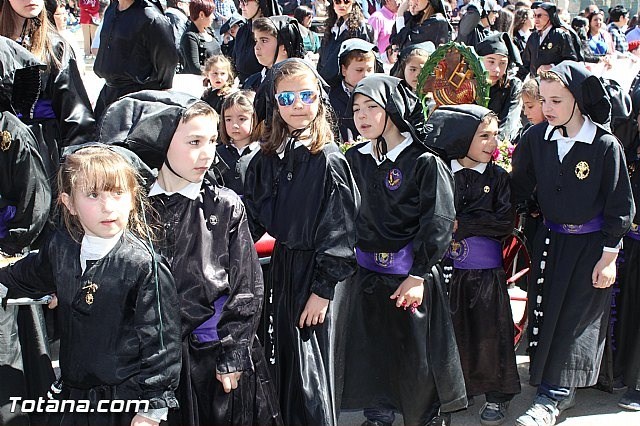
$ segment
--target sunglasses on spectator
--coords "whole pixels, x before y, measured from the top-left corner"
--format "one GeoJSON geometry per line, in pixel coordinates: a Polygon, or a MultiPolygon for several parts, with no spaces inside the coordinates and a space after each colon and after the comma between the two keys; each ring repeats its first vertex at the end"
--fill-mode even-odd
{"type": "Polygon", "coordinates": [[[246,5],[252,1],[256,1],[257,3],[257,0],[239,0],[239,4],[242,5],[246,5]]]}
{"type": "Polygon", "coordinates": [[[279,105],[285,107],[290,106],[294,104],[296,98],[299,98],[304,105],[309,105],[313,104],[316,100],[318,96],[318,92],[311,90],[306,90],[298,92],[288,91],[275,94],[275,97],[279,105]]]}
{"type": "Polygon", "coordinates": [[[346,4],[344,5],[350,4],[352,0],[333,0],[333,2],[335,5],[346,4]]]}

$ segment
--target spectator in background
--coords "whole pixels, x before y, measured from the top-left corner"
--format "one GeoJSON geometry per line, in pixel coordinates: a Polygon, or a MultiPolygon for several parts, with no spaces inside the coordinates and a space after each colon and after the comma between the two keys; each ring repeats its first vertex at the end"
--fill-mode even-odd
{"type": "Polygon", "coordinates": [[[224,23],[234,15],[238,13],[234,0],[215,0],[215,7],[214,12],[215,16],[213,24],[215,28],[219,29],[224,23]]]}
{"type": "Polygon", "coordinates": [[[458,31],[458,35],[456,41],[473,47],[485,38],[493,33],[491,27],[495,22],[499,14],[500,7],[495,0],[482,0],[478,3],[471,3],[467,6],[465,15],[461,18],[458,31]]]}
{"type": "Polygon", "coordinates": [[[608,31],[607,32],[604,26],[604,14],[601,10],[590,14],[588,17],[589,23],[589,33],[588,31],[589,40],[588,44],[593,53],[598,56],[609,55],[615,51],[612,38],[608,31]]]}
{"type": "Polygon", "coordinates": [[[180,45],[182,37],[188,27],[189,1],[179,0],[167,0],[167,6],[165,13],[171,23],[173,30],[175,45],[178,52],[180,53],[180,45]]]}
{"type": "Polygon", "coordinates": [[[514,14],[510,11],[504,8],[502,8],[498,11],[498,15],[491,27],[493,31],[500,32],[505,32],[511,35],[514,21],[514,14]]]}
{"type": "Polygon", "coordinates": [[[379,52],[384,52],[389,44],[389,39],[391,35],[396,18],[399,5],[397,0],[379,0],[381,7],[379,10],[371,14],[368,20],[369,25],[372,27],[374,39],[373,42],[377,45],[379,52]]]}
{"type": "Polygon", "coordinates": [[[80,9],[80,22],[82,30],[84,43],[84,52],[85,58],[91,57],[91,44],[95,36],[97,26],[100,22],[99,12],[100,8],[100,4],[99,0],[79,0],[78,5],[80,9]]]}
{"type": "Polygon", "coordinates": [[[587,18],[590,14],[599,12],[599,9],[597,5],[595,4],[590,4],[586,7],[585,8],[583,14],[587,18]]]}
{"type": "Polygon", "coordinates": [[[511,35],[514,43],[518,48],[522,55],[528,39],[534,26],[533,17],[533,10],[526,8],[516,9],[515,14],[514,23],[511,35]]]}
{"type": "Polygon", "coordinates": [[[617,5],[609,10],[610,23],[607,28],[612,38],[614,47],[616,51],[623,53],[628,52],[628,44],[624,32],[626,29],[627,24],[629,20],[628,15],[628,10],[622,5],[617,5]]]}
{"type": "Polygon", "coordinates": [[[558,8],[558,15],[560,19],[564,24],[569,25],[571,24],[571,16],[568,10],[564,8],[558,8]]]}
{"type": "Polygon", "coordinates": [[[626,31],[626,39],[628,43],[633,41],[640,40],[640,27],[636,24],[638,24],[638,16],[640,16],[640,9],[637,14],[630,20],[628,24],[628,28],[626,31]]]}
{"type": "Polygon", "coordinates": [[[76,39],[67,27],[67,17],[68,13],[65,4],[64,0],[45,0],[45,6],[49,21],[53,24],[62,38],[68,43],[72,50],[76,60],[79,71],[81,75],[85,75],[85,63],[79,49],[76,39]]]}
{"type": "Polygon", "coordinates": [[[294,18],[300,23],[299,27],[303,40],[304,48],[307,53],[318,53],[320,46],[319,36],[314,31],[310,29],[313,18],[313,12],[308,6],[298,6],[294,12],[294,18]]]}
{"type": "Polygon", "coordinates": [[[215,7],[214,0],[191,0],[189,4],[189,17],[191,21],[181,40],[181,48],[183,60],[183,73],[201,75],[206,60],[210,57],[221,53],[220,45],[215,37],[211,28],[214,18],[214,13],[215,7]]]}

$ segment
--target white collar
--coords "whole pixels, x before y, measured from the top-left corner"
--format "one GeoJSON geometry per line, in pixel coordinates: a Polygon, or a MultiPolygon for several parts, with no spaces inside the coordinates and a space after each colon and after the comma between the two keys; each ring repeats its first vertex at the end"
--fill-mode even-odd
{"type": "Polygon", "coordinates": [[[553,126],[549,124],[545,132],[545,140],[569,141],[580,142],[588,144],[592,144],[596,134],[597,130],[597,126],[593,122],[588,116],[583,115],[584,123],[575,137],[565,137],[558,131],[554,132],[550,139],[549,139],[553,126]]]}
{"type": "Polygon", "coordinates": [[[554,29],[553,25],[549,25],[545,30],[544,29],[542,33],[540,36],[540,41],[544,40],[551,30],[553,27],[554,29]]]}
{"type": "Polygon", "coordinates": [[[99,260],[108,254],[115,246],[121,237],[124,231],[121,231],[115,236],[108,238],[103,238],[95,236],[90,236],[85,233],[81,242],[80,257],[82,272],[86,269],[86,260],[99,260]]]}
{"type": "Polygon", "coordinates": [[[459,160],[456,159],[451,161],[451,169],[454,174],[459,171],[464,169],[468,169],[473,170],[481,174],[483,174],[486,170],[488,163],[479,163],[472,167],[466,167],[462,165],[459,161],[459,160]]]}
{"type": "Polygon", "coordinates": [[[266,77],[266,75],[267,71],[268,71],[266,67],[263,67],[262,71],[261,72],[261,83],[263,82],[266,77]]]}
{"type": "Polygon", "coordinates": [[[194,200],[198,198],[201,188],[202,182],[195,183],[191,182],[181,189],[177,191],[173,192],[169,192],[162,188],[157,179],[152,186],[149,192],[149,197],[158,195],[163,194],[170,196],[177,193],[189,199],[194,200]]]}
{"type": "Polygon", "coordinates": [[[398,145],[388,152],[385,158],[381,160],[377,159],[373,152],[373,142],[369,142],[357,150],[363,154],[367,154],[371,155],[378,165],[382,164],[385,160],[385,159],[389,159],[390,161],[395,162],[401,153],[409,146],[410,146],[413,140],[409,132],[401,132],[405,139],[398,145]]]}
{"type": "MultiPolygon", "coordinates": [[[[311,140],[310,138],[306,138],[306,139],[296,141],[293,148],[295,149],[299,147],[300,146],[304,146],[308,148],[311,144],[311,140]]],[[[292,139],[288,138],[286,143],[282,144],[277,150],[277,154],[280,159],[284,159],[286,147],[287,143],[292,139]]]]}
{"type": "Polygon", "coordinates": [[[259,144],[257,141],[251,142],[243,147],[236,147],[232,140],[231,142],[228,146],[231,148],[233,148],[237,151],[240,156],[242,156],[244,152],[248,149],[250,151],[252,151],[258,148],[259,144]]]}
{"type": "Polygon", "coordinates": [[[352,92],[349,88],[344,80],[345,79],[341,80],[342,87],[345,93],[350,97],[352,96],[352,92]]]}
{"type": "Polygon", "coordinates": [[[524,39],[528,39],[531,33],[530,31],[528,32],[524,32],[521,28],[518,32],[524,39]]]}
{"type": "Polygon", "coordinates": [[[335,24],[332,28],[332,33],[337,37],[343,32],[346,30],[347,30],[347,24],[346,19],[340,27],[337,27],[335,24]]]}

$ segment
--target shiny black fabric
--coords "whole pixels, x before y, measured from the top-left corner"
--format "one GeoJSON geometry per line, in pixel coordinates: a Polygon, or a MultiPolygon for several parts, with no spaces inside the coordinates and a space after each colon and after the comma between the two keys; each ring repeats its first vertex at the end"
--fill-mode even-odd
{"type": "MultiPolygon", "coordinates": [[[[453,269],[450,287],[450,301],[452,317],[468,394],[474,396],[491,392],[513,394],[521,392],[513,342],[514,327],[504,268],[483,270],[473,270],[453,269]]],[[[509,174],[503,169],[489,162],[484,173],[465,168],[455,173],[456,210],[458,225],[454,238],[458,240],[474,236],[482,236],[500,240],[509,235],[513,229],[514,216],[510,198],[509,174]]]]}
{"type": "Polygon", "coordinates": [[[436,47],[452,40],[452,27],[444,16],[440,14],[435,14],[428,18],[420,24],[421,14],[414,16],[409,12],[404,13],[405,26],[398,32],[395,25],[394,25],[390,39],[390,43],[396,45],[401,49],[413,44],[429,41],[433,42],[436,47]]]}
{"type": "Polygon", "coordinates": [[[96,103],[96,117],[100,117],[110,104],[125,94],[148,89],[162,90],[171,88],[178,59],[171,23],[163,14],[157,5],[147,0],[135,0],[130,7],[122,11],[118,10],[118,2],[114,1],[105,11],[100,38],[100,48],[94,64],[94,73],[107,81],[96,103]]]}
{"type": "Polygon", "coordinates": [[[522,87],[522,82],[518,79],[508,75],[504,86],[497,84],[490,87],[488,108],[495,112],[499,120],[499,127],[500,135],[506,140],[511,141],[517,137],[521,124],[520,120],[522,105],[520,98],[520,94],[522,87]]]}
{"type": "Polygon", "coordinates": [[[258,344],[255,338],[263,296],[262,273],[247,225],[244,207],[238,196],[226,188],[216,187],[208,177],[203,182],[200,194],[195,201],[178,194],[153,196],[150,200],[165,231],[158,249],[168,260],[175,278],[182,322],[183,367],[178,392],[180,411],[172,414],[170,423],[177,425],[249,424],[270,425],[279,422],[277,406],[271,402],[274,398],[274,390],[265,369],[260,370],[255,366],[264,365],[262,350],[252,350],[258,344]],[[214,314],[213,302],[224,295],[228,297],[217,327],[220,341],[200,343],[191,332],[214,314]],[[215,371],[222,373],[243,372],[238,389],[226,395],[215,377],[215,371]]]}
{"type": "Polygon", "coordinates": [[[29,116],[39,95],[41,87],[40,71],[47,67],[20,45],[5,37],[0,36],[0,110],[29,116]]]}
{"type": "Polygon", "coordinates": [[[224,101],[224,97],[220,93],[220,89],[216,89],[208,88],[202,95],[201,99],[211,106],[218,114],[220,117],[222,110],[222,105],[224,101]]]}
{"type": "Polygon", "coordinates": [[[377,401],[386,400],[401,412],[406,425],[425,425],[441,410],[447,412],[465,408],[466,401],[462,372],[441,274],[436,267],[449,246],[455,213],[453,202],[453,179],[447,167],[423,145],[414,140],[393,162],[387,158],[379,167],[372,156],[358,151],[364,144],[358,145],[347,151],[347,157],[362,197],[362,202],[356,222],[357,247],[368,252],[395,252],[409,243],[413,243],[414,262],[409,274],[425,278],[425,295],[415,314],[397,308],[389,298],[406,277],[381,274],[359,267],[348,291],[349,316],[346,322],[344,385],[342,408],[375,408],[377,401]],[[392,191],[385,184],[392,169],[400,170],[402,177],[398,187],[392,191]]]}
{"type": "Polygon", "coordinates": [[[496,33],[491,28],[485,27],[480,23],[482,18],[481,14],[475,5],[468,5],[466,12],[460,20],[456,42],[465,44],[468,46],[474,47],[487,37],[496,33]]]}
{"type": "Polygon", "coordinates": [[[336,115],[338,128],[342,141],[355,141],[359,135],[353,117],[353,112],[348,108],[351,108],[350,95],[346,92],[342,82],[338,82],[337,84],[333,85],[329,93],[329,98],[331,106],[336,115]]]}
{"type": "Polygon", "coordinates": [[[252,157],[256,154],[259,147],[257,144],[253,146],[247,147],[240,155],[236,148],[229,145],[219,144],[216,149],[217,154],[227,167],[227,168],[222,174],[224,186],[232,190],[239,195],[243,195],[244,191],[244,178],[243,167],[240,162],[241,158],[243,162],[249,162],[252,157]]]}
{"type": "Polygon", "coordinates": [[[255,42],[252,29],[252,20],[248,20],[246,24],[239,28],[234,41],[233,50],[231,55],[239,80],[241,84],[251,75],[261,71],[263,67],[256,58],[254,50],[255,42]]]}
{"type": "Polygon", "coordinates": [[[182,73],[189,74],[202,75],[205,63],[208,58],[214,55],[219,55],[221,52],[221,47],[212,30],[208,28],[207,33],[213,38],[207,42],[199,32],[195,24],[191,23],[181,38],[181,51],[183,58],[183,66],[182,73]]]}
{"type": "MultiPolygon", "coordinates": [[[[544,133],[548,125],[544,123],[532,127],[522,137],[513,155],[512,189],[513,201],[516,206],[528,201],[535,190],[542,215],[547,219],[560,224],[582,224],[602,213],[604,217],[603,231],[580,235],[559,234],[540,226],[533,246],[531,282],[535,282],[541,275],[540,264],[544,250],[547,254],[542,300],[544,319],[540,329],[537,349],[531,354],[530,383],[538,386],[542,381],[558,386],[579,387],[594,385],[597,380],[608,327],[611,289],[598,289],[593,287],[591,277],[594,266],[601,257],[603,246],[615,247],[629,229],[635,212],[625,161],[620,144],[611,134],[598,127],[593,144],[576,143],[560,164],[558,159],[556,141],[544,141],[544,133]],[[579,180],[574,171],[579,160],[589,163],[590,172],[585,179],[579,180]]],[[[537,300],[537,286],[528,286],[528,300],[537,300]]],[[[531,325],[535,303],[529,306],[529,317],[531,325]]]]}
{"type": "Polygon", "coordinates": [[[66,386],[87,390],[104,386],[112,387],[112,399],[148,399],[151,408],[176,407],[174,391],[178,383],[180,363],[179,320],[174,282],[166,265],[155,255],[155,265],[147,246],[131,234],[125,233],[111,251],[100,260],[87,263],[86,271],[82,273],[80,263],[80,245],[65,232],[57,230],[38,253],[33,253],[14,265],[0,270],[0,281],[9,288],[8,297],[37,297],[56,292],[59,301],[58,308],[63,324],[61,331],[60,364],[62,379],[66,386]],[[88,283],[98,284],[92,304],[87,303],[85,288],[88,283]]]}
{"type": "Polygon", "coordinates": [[[319,56],[317,66],[317,70],[319,74],[325,81],[334,83],[335,72],[341,45],[346,40],[354,38],[358,38],[366,41],[372,43],[374,39],[373,31],[370,25],[363,21],[358,29],[354,30],[346,30],[337,36],[332,32],[330,38],[324,37],[319,52],[319,56]]]}
{"type": "Polygon", "coordinates": [[[333,359],[336,346],[334,323],[339,312],[335,303],[330,304],[328,314],[323,324],[299,329],[297,323],[311,292],[325,299],[333,299],[343,281],[355,272],[355,220],[358,195],[347,163],[336,145],[329,143],[319,152],[313,155],[304,145],[291,150],[281,159],[276,155],[266,155],[262,152],[257,153],[249,165],[245,182],[245,197],[252,235],[255,241],[267,232],[277,240],[266,281],[270,289],[265,310],[265,320],[269,321],[269,331],[263,340],[269,364],[280,400],[283,422],[288,425],[337,425],[336,387],[334,382],[333,359]]]}
{"type": "Polygon", "coordinates": [[[16,213],[14,217],[8,224],[9,233],[6,238],[0,239],[0,251],[9,254],[15,254],[20,252],[35,241],[47,222],[49,214],[52,196],[45,165],[37,150],[37,142],[32,132],[19,119],[8,112],[0,112],[0,131],[9,132],[11,139],[8,149],[0,151],[0,208],[9,205],[16,207],[16,213]]]}
{"type": "Polygon", "coordinates": [[[571,33],[567,30],[563,28],[552,28],[544,39],[540,44],[540,34],[536,31],[532,31],[528,39],[524,50],[522,56],[523,65],[518,72],[518,77],[523,80],[529,74],[534,77],[537,76],[537,70],[541,65],[558,64],[564,60],[568,60],[577,61],[581,59],[581,55],[577,51],[571,33]]]}

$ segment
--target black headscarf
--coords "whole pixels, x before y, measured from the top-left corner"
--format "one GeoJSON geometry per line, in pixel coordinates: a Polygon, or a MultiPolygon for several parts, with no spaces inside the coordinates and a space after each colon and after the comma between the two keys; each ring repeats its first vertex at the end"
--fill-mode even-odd
{"type": "Polygon", "coordinates": [[[554,28],[565,27],[558,14],[556,5],[550,2],[542,2],[540,3],[534,3],[531,8],[534,9],[540,8],[544,10],[548,13],[550,22],[554,28]]]}
{"type": "Polygon", "coordinates": [[[480,56],[484,56],[492,54],[499,54],[508,57],[509,61],[509,65],[516,65],[521,66],[522,62],[519,50],[515,45],[508,33],[498,32],[487,37],[476,45],[475,48],[476,53],[480,56]]]}
{"type": "MultiPolygon", "coordinates": [[[[416,128],[416,124],[423,120],[422,109],[419,99],[413,92],[411,88],[404,80],[383,74],[373,74],[366,77],[356,85],[347,107],[347,114],[352,114],[353,101],[356,94],[364,95],[371,99],[384,109],[388,117],[401,132],[408,132],[415,141],[423,143],[423,136],[416,128]]],[[[381,134],[377,139],[376,148],[379,159],[387,155],[387,144],[381,134]]]]}
{"type": "Polygon", "coordinates": [[[223,24],[220,28],[220,34],[224,34],[228,32],[234,25],[238,25],[240,27],[246,24],[246,20],[240,15],[236,14],[234,14],[225,22],[223,24]]]}
{"type": "Polygon", "coordinates": [[[20,114],[27,118],[31,118],[32,111],[41,90],[41,70],[46,69],[46,65],[42,63],[26,49],[8,38],[0,36],[0,111],[9,111],[16,115],[20,114]]]}
{"type": "Polygon", "coordinates": [[[276,60],[280,46],[284,46],[287,53],[288,58],[304,58],[305,51],[303,38],[300,30],[298,21],[295,19],[285,15],[280,15],[278,16],[273,16],[268,18],[276,28],[277,38],[277,46],[274,61],[276,60]]]}
{"type": "Polygon", "coordinates": [[[325,68],[324,73],[327,77],[326,81],[332,86],[340,83],[341,67],[347,55],[351,52],[357,50],[365,52],[373,52],[375,59],[375,72],[380,73],[384,72],[383,65],[379,55],[379,51],[376,45],[368,42],[359,38],[351,38],[343,41],[338,51],[338,57],[333,61],[329,61],[325,68]]]}
{"type": "Polygon", "coordinates": [[[185,93],[166,91],[145,90],[128,95],[111,104],[104,114],[100,127],[99,142],[109,145],[116,145],[124,147],[133,152],[152,169],[160,169],[165,162],[168,149],[174,134],[185,110],[200,100],[185,93]]]}
{"type": "Polygon", "coordinates": [[[435,110],[429,117],[425,126],[425,144],[440,154],[442,158],[448,161],[455,159],[463,158],[467,155],[476,131],[485,116],[493,112],[489,109],[478,105],[470,104],[464,104],[460,105],[444,105],[435,110]]]}
{"type": "Polygon", "coordinates": [[[397,60],[394,64],[389,73],[389,74],[393,76],[397,76],[405,64],[407,57],[415,50],[423,50],[430,55],[435,51],[435,45],[430,40],[425,42],[408,45],[399,52],[397,60]]]}
{"type": "Polygon", "coordinates": [[[274,16],[282,14],[282,10],[280,6],[276,0],[258,0],[259,7],[262,12],[263,16],[268,17],[274,16]]]}
{"type": "MultiPolygon", "coordinates": [[[[599,78],[594,75],[589,71],[580,63],[574,61],[566,60],[553,67],[550,71],[559,77],[562,82],[572,94],[582,114],[589,116],[593,122],[603,125],[609,122],[611,114],[611,103],[608,94],[599,78]]],[[[566,135],[566,128],[562,131],[562,126],[556,126],[566,135]]]]}

